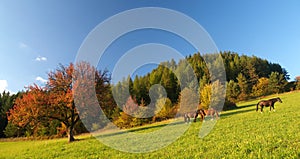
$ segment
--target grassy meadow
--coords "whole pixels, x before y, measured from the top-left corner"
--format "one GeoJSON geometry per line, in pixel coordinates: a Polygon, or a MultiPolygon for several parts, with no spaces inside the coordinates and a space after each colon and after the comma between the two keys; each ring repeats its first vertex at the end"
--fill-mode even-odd
{"type": "MultiPolygon", "coordinates": [[[[101,143],[96,139],[87,134],[75,137],[80,140],[69,144],[66,139],[19,141],[16,139],[0,141],[0,158],[300,158],[300,92],[293,92],[283,94],[275,95],[264,98],[265,99],[278,96],[282,99],[283,103],[275,103],[276,112],[269,112],[269,108],[265,108],[263,113],[255,112],[256,104],[259,99],[238,103],[238,109],[227,111],[221,113],[221,117],[211,132],[204,138],[198,138],[199,130],[201,126],[201,122],[192,123],[188,130],[177,140],[166,147],[156,151],[147,153],[128,153],[115,150],[101,143]]],[[[141,133],[153,131],[163,126],[167,122],[163,122],[145,126],[133,130],[141,133]]],[[[127,143],[119,143],[125,146],[127,143]]]]}

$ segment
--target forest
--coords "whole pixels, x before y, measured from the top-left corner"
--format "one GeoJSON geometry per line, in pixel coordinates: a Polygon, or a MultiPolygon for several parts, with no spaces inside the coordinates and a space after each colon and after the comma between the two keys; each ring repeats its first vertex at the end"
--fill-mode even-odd
{"type": "MultiPolygon", "coordinates": [[[[74,96],[87,93],[89,89],[94,89],[99,104],[105,115],[116,125],[121,128],[128,128],[174,118],[179,108],[178,103],[184,95],[188,95],[188,90],[181,86],[178,78],[183,78],[189,76],[185,74],[188,65],[191,66],[197,79],[199,87],[197,89],[199,102],[198,106],[207,109],[211,100],[211,90],[214,85],[223,85],[216,81],[212,81],[207,66],[203,57],[208,55],[202,55],[198,52],[177,62],[174,60],[167,61],[162,63],[149,73],[143,76],[128,77],[115,84],[111,84],[111,78],[110,73],[106,70],[98,70],[85,62],[77,64],[59,65],[56,70],[48,73],[48,80],[45,86],[32,85],[26,88],[26,90],[13,95],[4,91],[0,96],[0,137],[39,137],[48,136],[59,137],[68,136],[70,142],[74,141],[74,135],[90,131],[81,121],[85,119],[83,112],[78,110],[80,107],[74,105],[79,102],[74,100],[74,96]],[[154,103],[156,108],[160,108],[160,111],[151,116],[141,118],[128,114],[128,112],[139,113],[143,113],[135,111],[140,107],[144,109],[152,109],[149,89],[155,84],[159,84],[165,88],[166,97],[158,98],[154,103]],[[130,97],[121,97],[129,89],[130,97]],[[176,76],[175,72],[181,72],[182,74],[176,76]],[[85,70],[77,74],[77,70],[85,70]],[[91,73],[94,78],[90,78],[91,73]]],[[[300,89],[300,77],[291,82],[287,82],[290,78],[287,71],[278,64],[270,62],[255,56],[240,55],[237,53],[226,51],[219,53],[222,57],[226,73],[226,95],[223,110],[234,109],[236,102],[278,93],[286,92],[300,89]]],[[[94,131],[107,126],[106,122],[91,122],[90,126],[94,131]]],[[[87,103],[91,105],[96,105],[88,99],[82,99],[87,103]]],[[[96,113],[94,117],[100,120],[103,117],[96,113]]]]}

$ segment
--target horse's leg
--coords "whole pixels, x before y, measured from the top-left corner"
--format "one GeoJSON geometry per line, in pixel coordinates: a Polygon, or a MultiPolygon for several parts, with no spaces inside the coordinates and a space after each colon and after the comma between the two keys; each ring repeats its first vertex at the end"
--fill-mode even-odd
{"type": "Polygon", "coordinates": [[[200,112],[201,118],[201,119],[204,123],[205,114],[206,115],[204,111],[203,110],[200,112]]]}
{"type": "Polygon", "coordinates": [[[199,114],[202,122],[203,119],[203,115],[201,111],[199,111],[199,114]]]}
{"type": "Polygon", "coordinates": [[[190,119],[189,114],[185,114],[184,116],[184,120],[186,124],[190,122],[190,119]]]}
{"type": "Polygon", "coordinates": [[[219,114],[216,110],[215,112],[217,121],[219,118],[219,114]]]}
{"type": "Polygon", "coordinates": [[[275,112],[274,104],[272,107],[274,112],[275,112]]]}
{"type": "Polygon", "coordinates": [[[210,110],[207,110],[206,117],[210,118],[210,110]]]}
{"type": "Polygon", "coordinates": [[[204,118],[204,114],[201,113],[200,116],[201,114],[201,119],[203,122],[204,118]]]}
{"type": "Polygon", "coordinates": [[[187,117],[185,113],[184,118],[184,122],[187,123],[187,117]]]}
{"type": "Polygon", "coordinates": [[[265,106],[261,105],[261,113],[263,113],[263,107],[265,106]]]}
{"type": "Polygon", "coordinates": [[[218,120],[217,119],[217,111],[215,109],[213,113],[214,113],[214,119],[218,120]]]}
{"type": "Polygon", "coordinates": [[[198,116],[198,114],[199,113],[195,114],[194,119],[194,121],[195,123],[198,116]]]}

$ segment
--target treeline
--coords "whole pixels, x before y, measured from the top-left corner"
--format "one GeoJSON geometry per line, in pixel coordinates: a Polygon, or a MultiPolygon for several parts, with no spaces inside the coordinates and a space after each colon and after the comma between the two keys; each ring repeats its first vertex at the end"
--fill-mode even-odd
{"type": "MultiPolygon", "coordinates": [[[[221,102],[211,96],[212,89],[220,88],[224,88],[225,84],[218,80],[212,81],[210,72],[204,59],[210,57],[204,57],[209,55],[205,55],[201,56],[199,52],[177,62],[173,60],[161,63],[156,69],[144,76],[137,76],[133,79],[129,77],[112,86],[110,75],[107,71],[99,71],[85,62],[80,63],[75,65],[71,64],[67,66],[60,65],[56,70],[48,74],[48,81],[45,87],[34,85],[28,87],[26,91],[13,95],[6,93],[0,96],[1,100],[0,106],[1,114],[0,133],[1,137],[32,136],[46,136],[53,135],[62,136],[69,135],[69,141],[74,141],[74,134],[88,131],[94,131],[106,126],[108,123],[99,113],[95,112],[96,107],[89,107],[91,112],[84,106],[91,106],[100,105],[104,114],[108,117],[108,119],[120,128],[127,128],[172,118],[177,114],[180,108],[179,103],[183,100],[187,100],[186,103],[192,102],[186,99],[199,99],[197,105],[203,108],[207,108],[211,101],[217,102],[221,102]],[[192,76],[189,67],[191,67],[195,76],[196,80],[188,79],[192,76]],[[93,96],[97,96],[98,104],[91,100],[93,96]],[[92,115],[92,119],[85,119],[87,115],[92,115]],[[87,93],[91,98],[86,98],[87,93]],[[87,125],[85,120],[90,120],[87,125]],[[94,90],[94,94],[89,91],[94,90]],[[193,92],[197,92],[196,96],[193,92]]],[[[286,82],[289,78],[287,71],[278,64],[271,63],[266,60],[253,56],[251,57],[230,52],[220,52],[222,57],[226,73],[226,93],[224,109],[230,109],[235,107],[235,102],[261,96],[288,91],[296,89],[300,89],[300,79],[296,82],[286,82]]],[[[216,61],[213,65],[220,65],[221,61],[216,61]]]]}
{"type": "Polygon", "coordinates": [[[222,54],[224,61],[226,69],[227,81],[227,97],[229,100],[236,101],[245,100],[250,98],[263,96],[276,93],[280,93],[288,91],[295,89],[295,85],[291,85],[286,81],[290,79],[287,71],[278,64],[269,62],[266,60],[259,58],[255,56],[249,57],[244,55],[240,56],[238,54],[229,52],[223,52],[222,54]]]}
{"type": "MultiPolygon", "coordinates": [[[[294,86],[287,85],[289,77],[287,71],[278,64],[267,62],[269,61],[253,56],[251,57],[243,55],[241,56],[236,53],[228,52],[220,52],[224,62],[226,72],[227,90],[227,99],[232,102],[275,93],[279,93],[290,90],[294,86]]],[[[181,87],[177,78],[173,72],[183,73],[183,75],[179,74],[180,77],[188,77],[189,75],[184,74],[188,66],[184,61],[188,61],[189,65],[193,68],[195,74],[197,78],[200,92],[204,89],[206,85],[211,85],[210,74],[203,56],[197,53],[196,54],[186,57],[186,59],[179,61],[178,64],[173,60],[161,63],[156,69],[144,76],[137,76],[133,79],[129,77],[115,85],[115,93],[123,93],[127,86],[129,85],[130,94],[134,97],[138,104],[144,103],[146,105],[150,103],[149,90],[153,84],[161,84],[165,89],[167,93],[167,96],[171,101],[173,105],[177,103],[180,95],[181,87]],[[126,87],[122,89],[122,85],[126,87]]],[[[121,105],[125,103],[124,101],[121,105]]],[[[203,55],[208,56],[210,55],[203,55]]]]}
{"type": "MultiPolygon", "coordinates": [[[[209,59],[212,54],[204,55],[200,55],[200,52],[181,60],[177,63],[173,60],[161,63],[156,69],[144,76],[135,76],[133,80],[130,76],[118,83],[113,88],[113,93],[117,100],[117,105],[122,106],[127,105],[133,108],[138,107],[128,103],[124,97],[128,88],[131,96],[131,100],[133,100],[139,105],[151,107],[152,102],[150,96],[149,91],[153,85],[158,84],[163,86],[167,95],[167,101],[164,107],[169,108],[164,110],[152,118],[135,118],[124,113],[119,118],[116,123],[121,127],[130,127],[153,121],[168,119],[173,117],[179,107],[178,104],[183,95],[188,96],[185,89],[179,84],[183,81],[192,76],[188,70],[191,66],[199,83],[190,82],[188,88],[194,88],[190,85],[199,85],[198,89],[199,107],[207,109],[212,101],[216,102],[220,102],[218,98],[213,98],[211,95],[212,90],[218,93],[218,88],[225,87],[218,81],[214,82],[211,80],[212,76],[207,66],[208,65],[204,59],[209,59]]],[[[278,64],[270,62],[264,59],[259,58],[255,56],[250,57],[245,55],[238,55],[237,53],[229,52],[219,52],[223,60],[222,62],[216,60],[213,64],[213,67],[224,64],[226,75],[226,95],[223,110],[231,109],[236,107],[235,103],[238,101],[245,100],[252,98],[293,90],[295,89],[295,84],[287,81],[289,78],[287,71],[278,64]]],[[[155,90],[159,95],[164,93],[160,90],[155,90]]],[[[158,101],[153,102],[158,105],[162,102],[158,100],[158,101]]]]}

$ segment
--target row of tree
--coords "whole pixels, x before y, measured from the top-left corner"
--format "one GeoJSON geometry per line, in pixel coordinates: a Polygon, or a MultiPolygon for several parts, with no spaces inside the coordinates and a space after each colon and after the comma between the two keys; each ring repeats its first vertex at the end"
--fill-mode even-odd
{"type": "Polygon", "coordinates": [[[112,122],[120,128],[127,128],[172,118],[180,112],[191,111],[189,110],[182,110],[183,105],[178,103],[185,103],[187,108],[191,105],[206,108],[212,103],[223,104],[222,97],[224,93],[219,91],[225,89],[225,84],[227,85],[224,109],[229,109],[234,107],[236,101],[287,91],[294,89],[300,89],[300,77],[296,83],[287,83],[289,78],[287,72],[278,64],[271,63],[267,61],[254,56],[251,57],[230,52],[220,52],[223,61],[215,61],[213,65],[217,66],[224,63],[226,74],[226,81],[210,80],[214,77],[210,73],[207,64],[204,59],[209,59],[210,54],[202,56],[198,53],[176,62],[173,60],[161,63],[156,69],[144,76],[136,76],[133,80],[130,76],[122,81],[114,85],[110,84],[110,74],[106,71],[101,71],[97,70],[86,62],[79,63],[75,65],[71,64],[67,66],[60,65],[56,70],[49,73],[47,84],[43,87],[35,85],[30,86],[27,90],[16,95],[11,95],[8,93],[4,93],[0,97],[1,114],[0,119],[1,136],[32,136],[55,135],[69,135],[69,141],[74,141],[74,133],[78,133],[97,130],[112,122]],[[215,96],[211,96],[211,91],[216,92],[215,96]],[[93,100],[95,96],[97,101],[93,100]]]}
{"type": "MultiPolygon", "coordinates": [[[[133,79],[129,76],[125,79],[112,87],[113,93],[116,103],[119,107],[126,106],[126,109],[136,110],[139,106],[143,107],[148,106],[148,108],[155,107],[159,107],[163,101],[169,101],[162,107],[166,107],[162,111],[151,118],[136,118],[121,110],[120,111],[121,115],[114,122],[120,127],[130,127],[159,120],[162,120],[174,117],[180,107],[179,103],[183,96],[192,96],[185,88],[197,88],[199,107],[207,109],[212,102],[223,104],[220,98],[223,94],[219,90],[225,86],[221,81],[212,81],[212,76],[209,71],[207,61],[215,55],[205,55],[201,56],[200,52],[181,60],[177,63],[173,60],[161,63],[156,69],[144,76],[135,76],[133,79]],[[195,83],[187,78],[193,77],[189,71],[189,67],[191,67],[199,83],[195,83]],[[161,85],[164,89],[156,88],[152,87],[157,84],[161,85]],[[212,91],[216,92],[215,97],[211,96],[212,91]],[[181,85],[187,81],[188,84],[181,85]],[[195,87],[196,84],[200,87],[195,87]],[[127,100],[130,96],[130,101],[127,100]]],[[[226,74],[226,95],[223,110],[235,108],[237,101],[288,91],[295,89],[295,85],[288,82],[289,77],[287,71],[278,64],[269,62],[266,60],[253,56],[251,57],[243,55],[241,56],[236,53],[228,52],[220,52],[223,61],[213,61],[213,66],[215,67],[224,63],[226,74]]]]}
{"type": "MultiPolygon", "coordinates": [[[[228,52],[220,52],[223,59],[226,73],[227,89],[227,100],[232,102],[275,93],[279,93],[290,90],[293,86],[287,85],[289,77],[287,71],[278,64],[271,63],[266,60],[253,56],[251,57],[243,55],[241,56],[236,53],[228,52]]],[[[144,76],[136,76],[133,80],[129,77],[118,83],[116,85],[113,89],[115,96],[121,96],[128,88],[130,93],[137,101],[139,105],[143,101],[146,105],[151,102],[148,90],[155,84],[159,84],[164,87],[168,97],[171,101],[173,105],[177,103],[182,89],[184,89],[180,84],[183,78],[192,77],[186,71],[191,66],[197,79],[200,93],[204,89],[206,85],[212,85],[211,75],[208,68],[205,59],[206,57],[211,55],[205,55],[201,56],[199,52],[195,54],[187,57],[177,63],[173,60],[161,63],[156,69],[144,76]],[[184,62],[188,60],[188,63],[184,62]]],[[[118,105],[122,105],[127,101],[121,101],[118,105]]]]}

